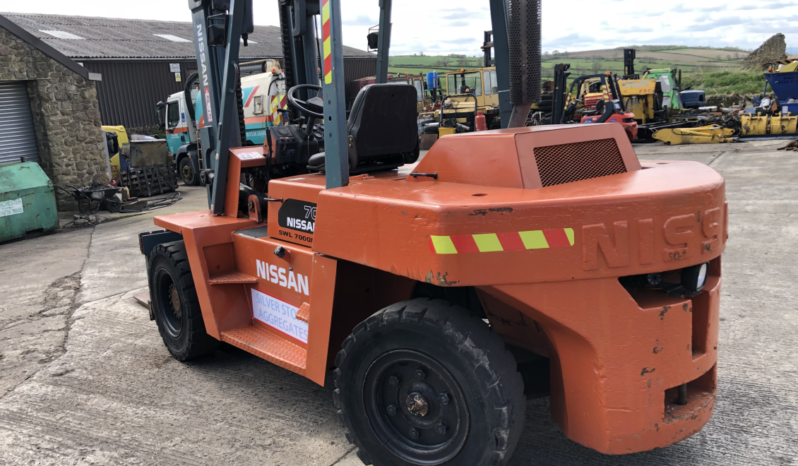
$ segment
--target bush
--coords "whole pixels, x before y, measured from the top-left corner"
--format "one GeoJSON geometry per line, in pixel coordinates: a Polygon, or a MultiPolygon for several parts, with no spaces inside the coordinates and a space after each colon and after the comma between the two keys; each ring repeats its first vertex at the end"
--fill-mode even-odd
{"type": "Polygon", "coordinates": [[[761,94],[764,88],[765,80],[763,73],[759,72],[739,71],[718,71],[716,72],[694,73],[684,73],[682,83],[683,86],[692,86],[692,89],[699,90],[704,90],[707,96],[721,94],[761,94]]]}

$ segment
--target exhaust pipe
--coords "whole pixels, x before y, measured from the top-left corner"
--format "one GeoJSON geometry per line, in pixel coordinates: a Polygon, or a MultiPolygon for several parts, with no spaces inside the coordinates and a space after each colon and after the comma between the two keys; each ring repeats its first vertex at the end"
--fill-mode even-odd
{"type": "Polygon", "coordinates": [[[508,127],[524,127],[532,104],[539,102],[541,91],[541,0],[508,0],[508,25],[510,80],[510,100],[513,106],[508,127]]]}

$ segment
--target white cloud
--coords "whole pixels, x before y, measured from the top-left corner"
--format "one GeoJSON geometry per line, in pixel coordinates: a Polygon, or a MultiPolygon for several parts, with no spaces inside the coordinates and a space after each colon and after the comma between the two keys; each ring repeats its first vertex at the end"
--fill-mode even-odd
{"type": "MultiPolygon", "coordinates": [[[[626,0],[598,3],[593,0],[547,1],[543,1],[543,51],[555,49],[573,51],[612,48],[631,44],[735,46],[753,49],[773,34],[780,32],[786,34],[788,46],[798,46],[798,23],[798,3],[775,0],[758,4],[743,0],[706,0],[699,5],[694,2],[683,1],[671,7],[663,7],[661,3],[626,0]]],[[[492,28],[487,0],[461,0],[455,3],[448,0],[408,1],[394,1],[392,47],[392,54],[405,54],[423,51],[430,53],[462,53],[474,56],[479,55],[484,31],[492,28]]],[[[192,21],[185,1],[137,0],[135,9],[120,3],[91,0],[68,2],[61,0],[38,0],[34,2],[5,2],[0,8],[7,12],[97,16],[120,18],[183,21],[192,21]]],[[[365,50],[368,26],[377,24],[379,16],[378,0],[342,0],[344,44],[365,50]]],[[[254,1],[256,25],[278,25],[277,2],[273,0],[254,1]]]]}

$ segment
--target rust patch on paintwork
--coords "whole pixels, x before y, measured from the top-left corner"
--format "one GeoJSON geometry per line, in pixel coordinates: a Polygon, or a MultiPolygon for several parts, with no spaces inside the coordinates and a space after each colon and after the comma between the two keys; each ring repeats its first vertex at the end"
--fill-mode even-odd
{"type": "Polygon", "coordinates": [[[474,213],[468,215],[471,216],[485,216],[489,213],[498,213],[502,215],[505,213],[512,213],[513,209],[509,207],[498,207],[500,208],[477,209],[474,210],[474,213]]]}
{"type": "Polygon", "coordinates": [[[684,303],[682,307],[683,307],[683,311],[686,312],[688,311],[688,304],[686,303],[684,303]]]}
{"type": "Polygon", "coordinates": [[[657,354],[664,350],[663,349],[663,348],[657,346],[653,348],[653,354],[657,354]]]}
{"type": "Polygon", "coordinates": [[[443,275],[439,272],[438,271],[437,276],[438,285],[443,286],[451,286],[455,285],[459,282],[457,281],[451,281],[451,282],[447,280],[448,272],[445,272],[443,275]]]}
{"type": "Polygon", "coordinates": [[[643,368],[640,375],[643,376],[646,374],[651,373],[652,373],[657,369],[653,368],[649,370],[648,368],[643,368]]]}
{"type": "Polygon", "coordinates": [[[434,275],[432,271],[430,271],[425,278],[425,282],[431,284],[433,283],[434,275]]]}
{"type": "Polygon", "coordinates": [[[664,317],[671,307],[672,306],[664,306],[660,312],[659,314],[660,318],[660,320],[664,320],[664,317]]]}
{"type": "Polygon", "coordinates": [[[676,405],[668,404],[665,414],[664,422],[668,424],[675,421],[696,420],[702,411],[715,401],[715,397],[714,393],[704,391],[697,394],[692,394],[688,396],[688,399],[700,396],[706,399],[697,406],[684,413],[680,413],[682,407],[676,405]]]}

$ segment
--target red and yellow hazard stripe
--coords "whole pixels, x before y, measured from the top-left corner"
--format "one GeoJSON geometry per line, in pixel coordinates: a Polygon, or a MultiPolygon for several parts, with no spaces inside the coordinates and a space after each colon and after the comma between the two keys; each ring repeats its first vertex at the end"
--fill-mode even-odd
{"type": "Polygon", "coordinates": [[[278,111],[278,109],[287,109],[287,99],[285,95],[275,95],[271,97],[270,107],[270,111],[272,119],[275,125],[282,123],[282,115],[278,111]]]}
{"type": "Polygon", "coordinates": [[[324,80],[325,84],[332,84],[332,68],[331,45],[331,29],[330,0],[323,0],[321,9],[322,19],[322,29],[324,65],[324,80]]]}
{"type": "Polygon", "coordinates": [[[606,85],[602,85],[603,97],[604,101],[607,102],[610,100],[608,87],[606,85]]]}
{"type": "Polygon", "coordinates": [[[429,245],[431,252],[438,254],[452,254],[525,250],[543,249],[569,247],[574,245],[574,230],[569,228],[539,230],[515,232],[444,236],[430,235],[429,245]]]}

